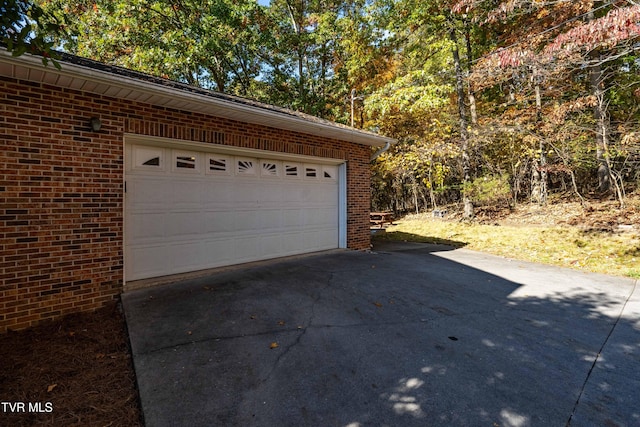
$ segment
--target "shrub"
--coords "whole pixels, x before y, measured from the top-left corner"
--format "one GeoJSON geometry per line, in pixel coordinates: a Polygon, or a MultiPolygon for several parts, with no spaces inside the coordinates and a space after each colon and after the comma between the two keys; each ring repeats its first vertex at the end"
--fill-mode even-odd
{"type": "Polygon", "coordinates": [[[472,181],[464,190],[471,198],[475,205],[479,206],[501,204],[508,204],[512,196],[511,187],[509,183],[509,177],[506,175],[485,175],[472,181]]]}

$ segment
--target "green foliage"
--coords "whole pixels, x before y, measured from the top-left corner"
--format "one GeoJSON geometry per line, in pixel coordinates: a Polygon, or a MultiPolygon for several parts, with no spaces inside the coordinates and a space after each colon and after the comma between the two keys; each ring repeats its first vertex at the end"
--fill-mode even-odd
{"type": "Polygon", "coordinates": [[[73,36],[60,41],[66,50],[79,55],[203,87],[211,87],[223,92],[230,91],[246,95],[252,82],[259,74],[258,49],[263,38],[259,28],[266,28],[262,9],[252,0],[213,0],[172,2],[168,0],[133,0],[121,1],[99,0],[84,0],[80,2],[61,0],[54,2],[39,0],[40,6],[50,14],[63,13],[73,18],[69,26],[73,36]]]}
{"type": "Polygon", "coordinates": [[[477,205],[492,205],[508,203],[511,198],[511,188],[509,183],[510,179],[508,175],[486,175],[475,179],[462,189],[477,205]]]}
{"type": "MultiPolygon", "coordinates": [[[[402,211],[426,209],[461,200],[465,190],[478,203],[530,200],[535,176],[545,175],[550,191],[569,191],[570,186],[584,193],[593,189],[598,149],[593,108],[598,103],[589,81],[592,63],[601,58],[606,114],[611,123],[605,158],[626,186],[640,185],[640,78],[636,31],[623,32],[628,24],[614,6],[604,4],[592,18],[584,13],[594,6],[591,1],[559,2],[444,0],[271,0],[269,7],[252,0],[79,0],[2,0],[2,41],[15,54],[40,51],[46,63],[54,47],[84,56],[198,86],[249,97],[349,124],[353,110],[354,125],[397,138],[400,143],[373,164],[372,198],[375,208],[402,211]],[[463,124],[462,113],[471,118],[471,107],[477,107],[477,120],[463,124]],[[567,34],[579,35],[573,54],[567,34]],[[601,50],[585,54],[583,47],[597,43],[601,50]],[[452,52],[459,52],[459,81],[452,52]],[[616,25],[607,33],[602,25],[608,22],[616,25]],[[563,60],[554,60],[555,51],[563,60]]],[[[640,10],[622,5],[636,15],[640,10]]]]}
{"type": "Polygon", "coordinates": [[[54,65],[59,68],[59,63],[55,60],[58,56],[54,50],[55,38],[65,33],[64,26],[65,20],[59,18],[27,0],[0,0],[0,41],[14,57],[28,53],[41,55],[44,66],[51,60],[54,65]]]}

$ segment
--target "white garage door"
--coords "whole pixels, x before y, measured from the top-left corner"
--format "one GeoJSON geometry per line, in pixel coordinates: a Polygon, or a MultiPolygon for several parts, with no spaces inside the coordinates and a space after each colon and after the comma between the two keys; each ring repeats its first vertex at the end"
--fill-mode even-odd
{"type": "Polygon", "coordinates": [[[221,154],[191,150],[130,144],[126,146],[125,257],[125,280],[136,280],[253,261],[335,248],[339,247],[339,166],[306,159],[302,161],[262,158],[267,156],[221,154]]]}

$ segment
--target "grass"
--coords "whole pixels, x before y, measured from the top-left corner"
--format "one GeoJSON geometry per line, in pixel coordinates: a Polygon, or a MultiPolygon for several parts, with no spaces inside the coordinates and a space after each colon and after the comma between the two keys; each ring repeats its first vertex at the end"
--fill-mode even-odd
{"type": "Polygon", "coordinates": [[[640,234],[636,231],[617,232],[597,230],[587,230],[572,226],[510,225],[490,225],[432,218],[426,215],[417,215],[400,220],[385,233],[374,238],[394,240],[447,244],[457,247],[463,247],[515,259],[543,263],[594,272],[636,278],[640,278],[640,234]]]}

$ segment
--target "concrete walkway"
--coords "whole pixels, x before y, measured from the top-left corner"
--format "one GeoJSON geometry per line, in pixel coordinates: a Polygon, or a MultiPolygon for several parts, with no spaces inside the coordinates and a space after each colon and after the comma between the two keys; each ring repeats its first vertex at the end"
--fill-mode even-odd
{"type": "Polygon", "coordinates": [[[370,253],[339,251],[224,271],[202,278],[123,294],[123,299],[146,424],[150,426],[568,426],[640,426],[640,291],[635,280],[580,272],[510,260],[467,250],[420,244],[386,244],[370,253]]]}

